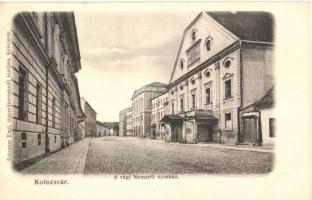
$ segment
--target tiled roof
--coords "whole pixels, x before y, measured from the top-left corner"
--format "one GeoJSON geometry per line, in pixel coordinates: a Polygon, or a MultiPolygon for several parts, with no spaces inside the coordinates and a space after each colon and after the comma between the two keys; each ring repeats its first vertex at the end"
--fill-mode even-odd
{"type": "Polygon", "coordinates": [[[259,109],[270,108],[274,106],[274,87],[272,87],[257,103],[256,101],[255,107],[257,107],[259,109]]]}
{"type": "Polygon", "coordinates": [[[144,86],[139,89],[135,90],[134,95],[133,93],[132,99],[134,98],[143,92],[146,91],[151,88],[162,87],[166,87],[167,85],[167,84],[159,82],[153,82],[144,86]]]}
{"type": "Polygon", "coordinates": [[[235,12],[237,13],[229,12],[205,12],[220,24],[235,35],[242,40],[260,41],[265,42],[273,42],[274,38],[274,31],[273,33],[274,25],[274,20],[272,14],[265,12],[235,12]]]}

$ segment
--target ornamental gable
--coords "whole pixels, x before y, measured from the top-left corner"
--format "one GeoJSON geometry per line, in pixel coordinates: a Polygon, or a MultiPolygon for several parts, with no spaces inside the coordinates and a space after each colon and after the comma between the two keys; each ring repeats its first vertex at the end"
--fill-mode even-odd
{"type": "Polygon", "coordinates": [[[195,68],[199,65],[215,55],[224,49],[238,40],[236,36],[225,28],[211,17],[204,11],[197,16],[189,26],[185,29],[176,59],[169,83],[173,82],[195,68]]]}

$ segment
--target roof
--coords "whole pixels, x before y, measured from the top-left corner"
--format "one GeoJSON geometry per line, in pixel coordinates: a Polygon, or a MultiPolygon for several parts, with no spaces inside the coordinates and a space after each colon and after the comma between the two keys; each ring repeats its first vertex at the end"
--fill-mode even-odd
{"type": "MultiPolygon", "coordinates": [[[[81,106],[80,95],[78,81],[75,75],[73,77],[75,87],[76,87],[77,94],[77,98],[78,104],[79,114],[81,114],[81,116],[78,116],[84,118],[86,117],[81,106]]],[[[81,121],[80,119],[79,121],[81,121]]]]}
{"type": "Polygon", "coordinates": [[[181,122],[183,118],[177,115],[165,115],[161,120],[160,122],[164,122],[167,123],[165,122],[169,123],[167,122],[171,123],[169,122],[177,123],[181,122]]]}
{"type": "Polygon", "coordinates": [[[242,40],[258,41],[267,42],[273,42],[274,38],[274,31],[273,33],[274,25],[274,19],[271,13],[265,12],[234,12],[236,13],[230,12],[205,12],[225,28],[242,40]]]}
{"type": "Polygon", "coordinates": [[[85,103],[85,107],[86,105],[89,109],[90,107],[90,111],[91,109],[96,115],[97,113],[96,112],[86,100],[85,103]]]}
{"type": "Polygon", "coordinates": [[[256,102],[254,106],[258,108],[259,109],[270,108],[274,106],[274,87],[271,87],[269,91],[258,101],[256,102]]]}
{"type": "Polygon", "coordinates": [[[159,82],[153,82],[144,86],[139,89],[135,90],[134,95],[133,93],[132,99],[133,99],[140,94],[147,91],[151,90],[153,88],[163,87],[167,87],[167,84],[159,82]]]}

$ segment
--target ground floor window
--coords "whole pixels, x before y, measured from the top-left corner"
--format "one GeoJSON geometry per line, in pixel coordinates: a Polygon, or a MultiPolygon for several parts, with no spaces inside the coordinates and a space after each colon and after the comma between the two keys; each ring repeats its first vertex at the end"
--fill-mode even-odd
{"type": "Polygon", "coordinates": [[[38,144],[40,147],[41,143],[41,134],[38,134],[37,138],[38,136],[38,144]]]}
{"type": "Polygon", "coordinates": [[[269,118],[269,136],[271,137],[275,137],[275,118],[269,118]]]}
{"type": "Polygon", "coordinates": [[[26,145],[27,137],[26,133],[22,133],[21,136],[21,140],[22,148],[26,148],[26,145]]]}

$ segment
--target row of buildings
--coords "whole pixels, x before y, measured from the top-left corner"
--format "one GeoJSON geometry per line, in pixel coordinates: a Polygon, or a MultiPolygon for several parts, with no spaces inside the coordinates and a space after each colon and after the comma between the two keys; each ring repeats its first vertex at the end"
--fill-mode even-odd
{"type": "Polygon", "coordinates": [[[13,142],[12,159],[13,165],[17,165],[25,161],[41,155],[48,152],[53,152],[66,147],[83,138],[93,136],[95,137],[97,133],[96,120],[96,112],[86,100],[80,96],[78,82],[76,75],[81,68],[79,46],[75,21],[75,15],[71,12],[22,12],[15,15],[13,20],[11,34],[12,104],[12,122],[13,142]]]}
{"type": "Polygon", "coordinates": [[[120,120],[119,124],[124,136],[131,136],[148,137],[152,139],[160,139],[170,142],[192,143],[207,142],[241,144],[273,144],[275,135],[274,90],[274,69],[273,65],[274,45],[273,39],[274,19],[270,13],[260,12],[201,12],[184,30],[173,69],[168,84],[156,82],[147,85],[135,91],[132,97],[132,106],[120,112],[120,120]]]}

